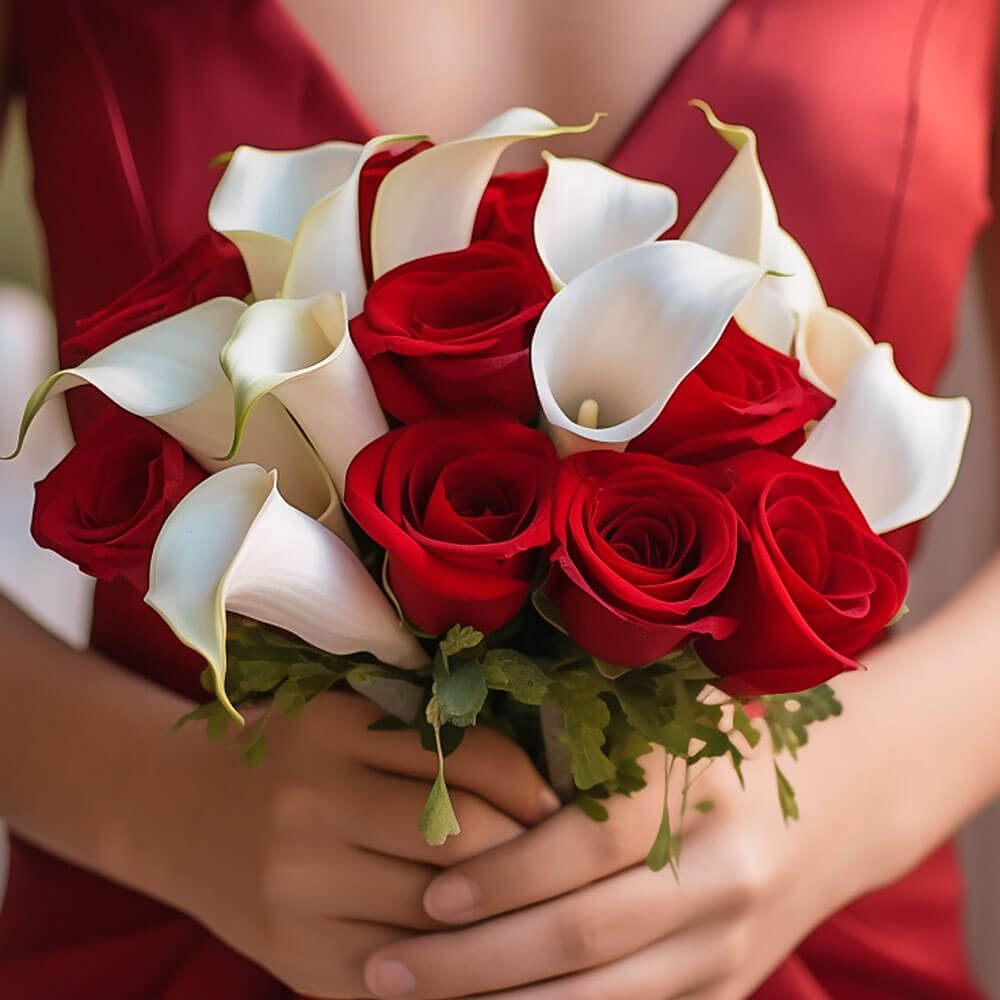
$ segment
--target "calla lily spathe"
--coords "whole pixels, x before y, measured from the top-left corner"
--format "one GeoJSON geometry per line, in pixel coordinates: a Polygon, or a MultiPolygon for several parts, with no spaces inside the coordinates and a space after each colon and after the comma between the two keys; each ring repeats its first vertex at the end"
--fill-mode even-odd
{"type": "Polygon", "coordinates": [[[838,471],[875,532],[882,534],[928,516],[945,500],[955,482],[971,418],[971,406],[967,398],[942,399],[921,394],[897,372],[890,345],[880,344],[865,352],[855,363],[843,383],[837,403],[812,432],[795,457],[810,464],[838,471]]]}
{"type": "MultiPolygon", "coordinates": [[[[91,384],[123,409],[152,421],[175,439],[209,472],[232,463],[220,457],[228,451],[234,434],[233,392],[219,363],[219,354],[247,307],[238,299],[217,298],[154,324],[118,340],[75,367],[55,372],[40,384],[29,399],[22,418],[15,455],[20,450],[31,423],[46,401],[78,385],[91,384]]],[[[245,425],[240,461],[257,461],[281,472],[288,498],[297,507],[350,538],[337,495],[321,462],[292,419],[276,399],[267,397],[245,425]]]]}
{"type": "Polygon", "coordinates": [[[535,245],[556,290],[601,260],[623,250],[652,241],[672,226],[677,219],[678,205],[676,193],[665,185],[636,179],[619,173],[591,160],[558,157],[544,151],[542,155],[548,167],[546,181],[536,209],[534,224],[535,245]]]}
{"type": "Polygon", "coordinates": [[[236,719],[240,718],[225,694],[227,609],[292,632],[318,648],[337,655],[368,651],[384,662],[406,668],[421,667],[428,658],[412,634],[405,629],[385,594],[342,539],[285,501],[277,490],[277,474],[250,463],[220,471],[195,488],[171,513],[159,535],[152,555],[147,603],[161,615],[180,640],[204,656],[213,672],[218,698],[236,719]]]}
{"type": "Polygon", "coordinates": [[[306,300],[273,299],[254,303],[242,314],[221,353],[222,366],[232,385],[236,411],[235,430],[230,456],[237,454],[243,429],[252,410],[271,394],[287,408],[309,439],[333,479],[338,495],[342,495],[347,468],[357,452],[389,429],[366,369],[348,332],[346,296],[326,293],[306,300]]]}
{"type": "Polygon", "coordinates": [[[713,349],[735,309],[764,274],[761,266],[688,241],[670,240],[632,248],[604,260],[580,274],[552,299],[539,319],[532,346],[532,368],[541,406],[552,436],[561,455],[592,448],[624,449],[628,443],[652,425],[683,378],[713,349]],[[579,419],[581,406],[594,411],[596,402],[596,428],[579,419]]]}

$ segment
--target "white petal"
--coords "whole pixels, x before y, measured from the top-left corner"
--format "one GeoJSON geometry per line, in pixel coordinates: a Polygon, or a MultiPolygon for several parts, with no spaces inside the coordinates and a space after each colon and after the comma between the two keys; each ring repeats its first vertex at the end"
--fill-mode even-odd
{"type": "MultiPolygon", "coordinates": [[[[219,459],[229,450],[233,437],[234,407],[232,390],[218,359],[221,351],[247,307],[241,300],[218,297],[124,337],[72,368],[56,372],[40,384],[26,404],[15,454],[21,449],[27,430],[44,402],[78,385],[90,383],[123,409],[150,420],[177,440],[205,468],[212,471],[231,463],[219,459]]],[[[246,426],[239,461],[254,461],[281,471],[288,500],[351,537],[328,476],[311,447],[277,400],[268,398],[254,413],[246,426]]]]}
{"type": "Polygon", "coordinates": [[[363,166],[375,153],[394,145],[419,141],[427,137],[418,135],[384,135],[371,140],[361,151],[350,174],[339,187],[319,199],[305,214],[295,236],[281,293],[284,298],[307,298],[326,292],[343,292],[347,297],[348,313],[352,318],[361,311],[366,291],[366,284],[361,251],[359,207],[359,182],[363,166]]]}
{"type": "Polygon", "coordinates": [[[595,125],[600,116],[583,126],[559,126],[545,114],[529,108],[513,108],[501,114],[465,137],[429,148],[391,170],[381,185],[374,205],[371,236],[373,268],[375,278],[411,259],[464,248],[470,240],[480,200],[499,158],[508,147],[518,141],[587,131],[595,125]]]}
{"type": "Polygon", "coordinates": [[[838,471],[874,530],[881,534],[923,518],[939,507],[950,491],[957,475],[971,416],[971,406],[966,398],[946,399],[926,396],[906,382],[895,367],[891,346],[881,343],[862,354],[842,385],[837,403],[819,423],[795,456],[802,461],[838,471]]]}
{"type": "Polygon", "coordinates": [[[341,142],[327,142],[312,147],[296,150],[267,150],[243,145],[235,150],[209,204],[208,217],[210,226],[236,243],[244,259],[255,295],[258,299],[274,296],[280,287],[288,264],[293,239],[302,217],[315,202],[344,183],[350,176],[362,151],[360,145],[341,142]]]}
{"type": "Polygon", "coordinates": [[[222,364],[233,385],[236,409],[236,438],[231,453],[235,453],[247,414],[270,393],[287,407],[314,446],[341,494],[348,464],[363,447],[389,429],[365,367],[348,333],[345,295],[326,295],[304,300],[265,300],[249,306],[222,352],[222,364]]]}
{"type": "Polygon", "coordinates": [[[677,219],[677,195],[672,189],[664,185],[628,177],[591,160],[556,157],[544,151],[542,156],[548,166],[546,181],[535,212],[534,233],[536,246],[557,290],[595,263],[620,251],[651,241],[667,230],[677,219]]]}
{"type": "Polygon", "coordinates": [[[695,243],[671,240],[632,248],[597,264],[571,282],[551,300],[539,320],[532,345],[532,369],[544,415],[553,431],[553,438],[563,452],[590,447],[622,447],[654,423],[678,384],[714,347],[737,305],[760,278],[763,269],[747,260],[730,257],[695,243]],[[582,402],[596,400],[600,427],[594,429],[575,422],[582,402]]]}
{"type": "Polygon", "coordinates": [[[846,377],[860,358],[873,347],[872,337],[852,317],[830,306],[823,309],[807,313],[800,324],[795,339],[795,355],[799,362],[802,375],[827,394],[836,398],[846,377]]]}
{"type": "Polygon", "coordinates": [[[218,697],[239,717],[225,697],[225,613],[228,609],[290,631],[320,649],[339,655],[367,650],[389,664],[416,668],[427,660],[415,638],[403,628],[393,607],[363,565],[340,538],[283,500],[277,490],[276,475],[254,465],[239,465],[215,474],[190,493],[169,516],[154,546],[147,603],[157,610],[181,641],[203,655],[215,673],[218,697]]]}
{"type": "Polygon", "coordinates": [[[825,306],[821,288],[810,263],[799,245],[780,227],[774,201],[758,159],[756,137],[751,129],[721,122],[705,103],[693,100],[717,133],[738,152],[685,229],[682,238],[706,245],[725,253],[754,261],[775,274],[766,276],[736,314],[737,321],[746,332],[772,347],[785,352],[790,350],[798,316],[811,309],[825,306]]]}
{"type": "Polygon", "coordinates": [[[246,306],[235,298],[217,298],[154,324],[118,340],[75,367],[56,372],[39,385],[27,402],[19,431],[18,450],[34,417],[47,399],[88,382],[122,408],[148,419],[166,418],[165,428],[193,453],[223,453],[227,448],[224,398],[225,378],[218,361],[219,352],[246,306]]]}

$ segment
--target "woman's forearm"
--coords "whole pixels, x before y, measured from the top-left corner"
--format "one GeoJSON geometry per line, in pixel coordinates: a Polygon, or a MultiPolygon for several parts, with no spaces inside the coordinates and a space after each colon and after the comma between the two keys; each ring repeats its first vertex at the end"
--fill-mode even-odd
{"type": "Polygon", "coordinates": [[[174,794],[182,777],[179,760],[191,737],[170,732],[171,725],[191,705],[184,699],[123,670],[93,652],[76,653],[39,627],[7,601],[0,597],[0,814],[15,832],[62,857],[149,892],[160,889],[145,857],[161,823],[157,811],[180,797],[174,794]]]}
{"type": "Polygon", "coordinates": [[[844,705],[844,715],[815,728],[800,765],[787,772],[797,790],[804,820],[813,802],[819,815],[831,782],[845,782],[852,791],[843,824],[853,825],[871,848],[869,870],[859,870],[857,892],[896,879],[957,830],[972,815],[1000,793],[1000,679],[997,662],[1000,645],[1000,559],[999,555],[953,600],[911,633],[892,639],[863,658],[870,669],[836,679],[834,685],[844,705]]]}

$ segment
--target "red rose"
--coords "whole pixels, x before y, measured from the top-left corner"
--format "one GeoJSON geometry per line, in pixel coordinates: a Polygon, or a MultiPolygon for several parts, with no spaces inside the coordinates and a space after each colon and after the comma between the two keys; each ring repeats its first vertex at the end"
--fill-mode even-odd
{"type": "Polygon", "coordinates": [[[789,455],[804,441],[803,426],[825,415],[833,401],[800,376],[797,361],[770,348],[746,334],[731,321],[719,343],[689,376],[681,383],[652,427],[630,444],[629,450],[653,453],[673,461],[698,464],[765,446],[789,455]]]}
{"type": "Polygon", "coordinates": [[[737,515],[719,492],[694,480],[686,471],[655,456],[597,450],[578,454],[562,461],[557,481],[552,524],[556,545],[545,590],[555,604],[569,633],[586,651],[617,666],[640,667],[662,657],[686,641],[703,635],[726,636],[735,628],[734,617],[706,611],[730,579],[736,557],[738,532],[737,515]]]}
{"type": "Polygon", "coordinates": [[[538,257],[534,239],[534,217],[537,204],[545,184],[547,175],[546,167],[530,171],[498,175],[491,178],[481,200],[474,226],[472,241],[489,240],[505,243],[525,253],[544,271],[544,267],[538,257]]]}
{"type": "Polygon", "coordinates": [[[62,354],[65,365],[74,366],[122,337],[212,298],[223,296],[243,298],[250,292],[249,280],[240,253],[230,241],[213,232],[199,238],[186,249],[163,264],[145,279],[100,311],[76,323],[76,333],[63,344],[62,354]]]}
{"type": "Polygon", "coordinates": [[[387,551],[389,584],[406,615],[420,628],[437,636],[458,623],[492,633],[514,617],[527,599],[539,550],[550,542],[551,489],[557,462],[553,446],[544,435],[501,416],[467,416],[427,421],[391,431],[362,450],[351,464],[346,478],[345,504],[365,532],[387,551]]]}
{"type": "Polygon", "coordinates": [[[415,259],[388,272],[370,286],[362,313],[351,321],[351,336],[367,366],[380,402],[387,413],[407,423],[473,407],[496,407],[525,422],[533,420],[538,404],[530,366],[530,342],[538,317],[551,295],[551,287],[520,251],[497,242],[480,241],[463,250],[415,259]]]}
{"type": "Polygon", "coordinates": [[[90,575],[109,582],[121,576],[142,593],[147,591],[149,563],[154,543],[168,514],[207,474],[187,456],[179,444],[154,425],[108,404],[82,435],[67,456],[37,485],[32,524],[32,536],[41,547],[52,549],[90,575]]]}
{"type": "Polygon", "coordinates": [[[813,687],[844,671],[859,667],[852,657],[867,647],[900,610],[907,590],[907,568],[903,558],[872,531],[838,474],[773,453],[757,452],[719,464],[719,470],[733,484],[727,495],[746,528],[733,578],[713,610],[739,619],[740,625],[730,637],[699,643],[699,651],[708,666],[725,679],[720,686],[735,695],[795,692],[813,687]]]}

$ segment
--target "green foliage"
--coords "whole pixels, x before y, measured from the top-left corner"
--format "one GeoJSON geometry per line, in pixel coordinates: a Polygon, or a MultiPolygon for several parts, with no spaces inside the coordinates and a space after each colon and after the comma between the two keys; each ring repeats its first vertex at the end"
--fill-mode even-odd
{"type": "Polygon", "coordinates": [[[829,685],[823,685],[810,690],[793,694],[768,696],[761,699],[764,706],[764,720],[768,727],[775,755],[787,750],[793,759],[797,759],[798,750],[808,742],[808,725],[842,714],[842,706],[829,685]]]}
{"type": "Polygon", "coordinates": [[[440,737],[441,719],[437,700],[433,695],[427,706],[426,717],[434,732],[438,759],[438,772],[418,822],[418,828],[430,846],[442,846],[449,836],[458,835],[461,831],[450,797],[445,780],[444,769],[445,756],[442,749],[440,737]]]}

